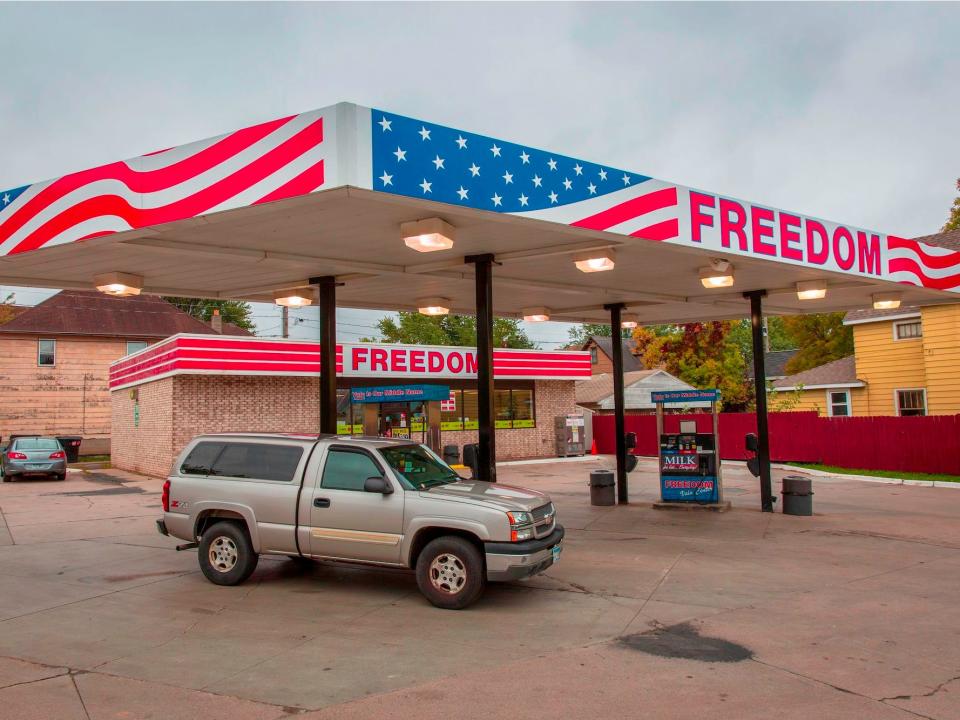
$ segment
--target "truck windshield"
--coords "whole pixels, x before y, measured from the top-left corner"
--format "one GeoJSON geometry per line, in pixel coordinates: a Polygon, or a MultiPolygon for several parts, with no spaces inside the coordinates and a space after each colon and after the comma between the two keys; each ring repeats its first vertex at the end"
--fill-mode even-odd
{"type": "Polygon", "coordinates": [[[460,478],[454,471],[426,446],[411,444],[407,445],[381,447],[379,451],[389,465],[405,483],[411,489],[422,489],[458,481],[460,478]]]}

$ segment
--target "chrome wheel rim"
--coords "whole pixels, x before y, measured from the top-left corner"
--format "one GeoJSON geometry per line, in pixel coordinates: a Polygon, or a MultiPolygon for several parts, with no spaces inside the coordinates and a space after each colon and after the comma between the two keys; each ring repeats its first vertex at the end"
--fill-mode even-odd
{"type": "Polygon", "coordinates": [[[430,580],[433,587],[442,592],[453,595],[459,593],[463,588],[467,580],[467,574],[465,565],[461,559],[450,553],[444,553],[434,558],[429,569],[430,580]]]}
{"type": "Polygon", "coordinates": [[[226,573],[232,570],[236,565],[238,558],[238,550],[236,544],[231,538],[224,536],[219,536],[211,542],[209,549],[209,561],[211,566],[220,573],[226,573]]]}

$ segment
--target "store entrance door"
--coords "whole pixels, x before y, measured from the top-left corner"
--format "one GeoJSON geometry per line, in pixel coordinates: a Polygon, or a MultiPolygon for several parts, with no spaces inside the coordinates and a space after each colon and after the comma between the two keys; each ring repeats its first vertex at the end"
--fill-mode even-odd
{"type": "Polygon", "coordinates": [[[379,404],[379,429],[378,434],[382,436],[407,439],[420,443],[425,442],[427,425],[424,409],[424,403],[420,401],[412,402],[388,402],[379,404]]]}

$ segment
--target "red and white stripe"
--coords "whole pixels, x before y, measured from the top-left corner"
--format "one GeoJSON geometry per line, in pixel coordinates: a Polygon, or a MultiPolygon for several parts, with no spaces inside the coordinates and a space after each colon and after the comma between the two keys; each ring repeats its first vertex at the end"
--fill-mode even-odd
{"type": "Polygon", "coordinates": [[[890,279],[903,283],[941,290],[960,290],[960,252],[946,248],[933,246],[910,239],[887,236],[887,260],[890,279]]]}
{"type": "MultiPolygon", "coordinates": [[[[109,386],[112,391],[179,374],[245,375],[254,376],[320,376],[319,343],[297,340],[274,340],[255,338],[234,338],[181,334],[114,362],[109,369],[109,386]]],[[[494,376],[503,379],[576,379],[591,377],[590,353],[576,351],[549,351],[506,349],[494,349],[494,376]]],[[[338,375],[364,377],[364,373],[344,371],[344,351],[357,346],[393,350],[398,348],[424,350],[422,346],[353,343],[336,347],[336,370],[338,375]]],[[[462,379],[475,377],[475,373],[415,372],[392,372],[390,378],[462,379]]],[[[464,352],[475,352],[475,348],[455,348],[464,352]]]]}
{"type": "Polygon", "coordinates": [[[0,255],[8,255],[137,228],[189,218],[208,213],[310,193],[324,185],[324,163],[330,143],[324,144],[324,119],[322,111],[314,111],[257,125],[226,135],[71,174],[31,186],[0,213],[0,255]]]}
{"type": "Polygon", "coordinates": [[[516,214],[521,216],[556,222],[587,229],[604,231],[658,241],[671,240],[680,237],[680,196],[687,190],[658,180],[651,179],[625,187],[620,190],[578,202],[540,210],[516,214]]]}

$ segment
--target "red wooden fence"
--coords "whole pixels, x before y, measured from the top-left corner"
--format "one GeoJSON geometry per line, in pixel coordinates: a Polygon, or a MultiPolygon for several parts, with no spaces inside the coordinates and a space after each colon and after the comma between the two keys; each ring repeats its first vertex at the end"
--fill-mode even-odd
{"type": "MultiPolygon", "coordinates": [[[[810,462],[849,468],[938,473],[960,475],[960,415],[917,417],[820,417],[814,412],[769,413],[771,460],[810,462]]],[[[754,413],[721,413],[720,418],[720,450],[722,458],[742,460],[749,456],[744,447],[744,434],[757,431],[754,413]]],[[[654,415],[626,415],[626,432],[637,432],[637,455],[657,455],[656,420],[654,415]]],[[[593,415],[593,432],[600,453],[614,453],[614,419],[612,415],[593,415]]],[[[695,420],[699,432],[709,432],[712,422],[710,414],[669,415],[665,416],[665,432],[679,432],[680,420],[695,420]]]]}

